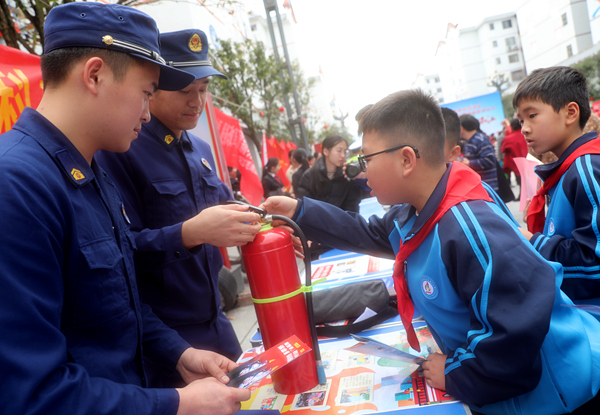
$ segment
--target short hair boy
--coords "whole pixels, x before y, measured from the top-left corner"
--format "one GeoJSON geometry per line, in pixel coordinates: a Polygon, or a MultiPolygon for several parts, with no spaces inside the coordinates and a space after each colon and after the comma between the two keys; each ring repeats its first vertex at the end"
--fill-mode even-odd
{"type": "MultiPolygon", "coordinates": [[[[195,128],[205,107],[211,76],[226,77],[214,68],[209,61],[209,47],[206,34],[197,28],[160,34],[161,54],[170,64],[192,75],[195,81],[178,91],[157,91],[150,101],[151,121],[143,125],[138,138],[126,153],[98,152],[96,160],[109,173],[123,194],[125,207],[131,222],[131,229],[136,241],[135,265],[141,299],[152,307],[155,314],[194,347],[214,351],[236,361],[242,351],[232,326],[220,308],[219,275],[223,266],[223,259],[218,247],[242,245],[252,241],[261,224],[250,224],[255,215],[242,206],[224,204],[233,197],[229,189],[218,177],[210,145],[189,131],[195,128]]],[[[150,385],[154,387],[168,387],[179,386],[183,380],[175,370],[149,360],[146,367],[150,385]]]]}
{"type": "Polygon", "coordinates": [[[576,302],[592,302],[600,305],[600,218],[598,211],[600,192],[600,141],[596,132],[582,133],[590,114],[589,95],[586,79],[582,73],[570,67],[550,67],[534,71],[519,84],[513,99],[513,105],[517,110],[517,116],[522,125],[521,131],[530,149],[538,155],[551,151],[558,157],[558,161],[535,167],[535,171],[544,183],[532,201],[528,211],[527,222],[529,232],[523,230],[524,235],[544,258],[561,263],[564,268],[563,290],[576,302]],[[551,199],[545,216],[546,195],[551,199]]]}
{"type": "Polygon", "coordinates": [[[193,80],[189,75],[166,65],[159,53],[158,31],[155,22],[147,15],[133,8],[111,4],[75,2],[52,8],[45,21],[45,49],[41,64],[45,90],[37,110],[26,108],[12,130],[0,136],[0,244],[3,250],[0,256],[0,334],[0,365],[5,381],[0,403],[3,412],[12,414],[173,413],[232,413],[240,408],[240,402],[250,397],[249,391],[227,388],[225,373],[235,367],[235,363],[215,353],[193,349],[175,332],[160,322],[147,306],[139,302],[132,256],[134,245],[121,197],[111,181],[93,158],[97,150],[125,151],[136,137],[143,123],[149,121],[148,101],[157,88],[180,89],[193,80]],[[189,385],[181,389],[147,389],[142,360],[143,356],[150,356],[168,367],[177,368],[189,385]]]}
{"type": "Polygon", "coordinates": [[[360,216],[308,198],[298,201],[277,197],[269,198],[263,205],[271,214],[285,214],[298,222],[308,239],[325,243],[336,248],[380,256],[395,257],[394,277],[400,313],[412,348],[419,348],[410,321],[413,311],[409,295],[425,319],[443,354],[431,354],[423,366],[428,385],[444,390],[482,413],[560,414],[572,411],[593,398],[600,388],[600,322],[583,310],[561,306],[573,304],[558,288],[562,274],[560,264],[546,262],[522,237],[516,226],[490,198],[476,173],[457,162],[447,165],[444,159],[444,123],[440,109],[433,98],[420,91],[411,90],[393,94],[378,102],[365,116],[361,124],[364,133],[362,161],[369,183],[380,203],[394,205],[382,218],[371,217],[368,222],[360,216]],[[404,212],[400,203],[413,205],[408,217],[397,217],[404,212]]]}

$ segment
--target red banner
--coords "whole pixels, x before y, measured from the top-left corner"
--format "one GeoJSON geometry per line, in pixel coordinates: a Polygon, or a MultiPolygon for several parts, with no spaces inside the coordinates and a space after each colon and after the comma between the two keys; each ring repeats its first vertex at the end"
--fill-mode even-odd
{"type": "Polygon", "coordinates": [[[25,107],[37,107],[42,97],[42,85],[40,63],[40,57],[32,54],[26,53],[14,48],[0,45],[0,134],[10,130],[19,117],[25,107]]]}
{"type": "Polygon", "coordinates": [[[214,108],[220,138],[226,160],[228,166],[236,168],[241,172],[242,176],[240,191],[252,205],[258,205],[261,201],[263,195],[263,191],[261,181],[257,172],[241,127],[237,119],[227,115],[218,109],[214,108]]]}

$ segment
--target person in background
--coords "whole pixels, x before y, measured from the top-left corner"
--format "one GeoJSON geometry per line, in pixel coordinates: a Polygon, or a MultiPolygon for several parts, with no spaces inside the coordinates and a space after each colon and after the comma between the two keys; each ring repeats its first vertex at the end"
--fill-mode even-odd
{"type": "Polygon", "coordinates": [[[563,270],[560,264],[543,259],[521,235],[516,225],[490,197],[478,174],[458,162],[446,163],[444,152],[444,120],[436,99],[420,90],[409,90],[392,94],[374,105],[362,120],[363,146],[362,165],[378,202],[392,207],[383,217],[372,216],[367,220],[361,216],[313,199],[270,198],[262,204],[269,214],[284,215],[297,223],[308,238],[344,250],[396,259],[393,276],[399,311],[410,347],[418,351],[421,347],[412,323],[415,305],[422,314],[442,353],[430,353],[422,366],[424,379],[428,386],[442,390],[468,405],[473,413],[496,414],[559,415],[572,412],[581,415],[600,413],[600,322],[584,310],[572,307],[573,303],[559,288],[563,270]],[[406,204],[411,208],[406,216],[406,204]]]}
{"type": "Polygon", "coordinates": [[[441,110],[444,120],[446,140],[445,141],[444,153],[446,162],[449,163],[454,161],[461,155],[461,146],[460,148],[459,143],[461,132],[461,126],[459,117],[456,112],[449,108],[442,107],[441,110]]]}
{"type": "Polygon", "coordinates": [[[266,200],[269,196],[280,195],[284,195],[289,196],[283,190],[284,185],[282,181],[277,175],[277,174],[280,169],[280,163],[279,159],[275,157],[272,157],[268,159],[267,163],[263,169],[262,178],[261,182],[263,187],[264,194],[263,195],[266,200]]]}
{"type": "Polygon", "coordinates": [[[503,157],[503,171],[510,178],[512,172],[515,176],[518,185],[521,186],[521,178],[520,173],[514,161],[514,158],[519,157],[526,157],[528,153],[527,145],[524,137],[521,131],[521,123],[517,118],[513,118],[510,122],[512,132],[506,135],[502,143],[501,150],[503,157]]]}
{"type": "Polygon", "coordinates": [[[600,116],[593,111],[591,111],[590,116],[583,130],[584,135],[585,134],[591,132],[596,132],[598,135],[600,132],[600,116]]]}
{"type": "Polygon", "coordinates": [[[294,194],[295,195],[298,193],[299,185],[301,179],[304,173],[311,167],[308,161],[307,156],[307,152],[303,149],[297,149],[293,151],[292,160],[298,167],[294,174],[292,175],[292,179],[291,181],[294,194]]]}
{"type": "Polygon", "coordinates": [[[476,118],[469,114],[464,114],[460,116],[461,128],[461,137],[466,140],[463,149],[463,153],[464,157],[459,160],[463,163],[468,166],[480,175],[482,181],[486,182],[494,191],[498,192],[497,162],[494,152],[494,148],[488,137],[479,129],[479,122],[476,118]]]}
{"type": "MultiPolygon", "coordinates": [[[[126,152],[150,118],[149,101],[158,88],[175,91],[186,87],[195,77],[165,64],[159,48],[159,34],[154,20],[136,8],[92,2],[74,2],[54,7],[45,19],[45,41],[41,64],[44,93],[37,110],[26,107],[12,129],[0,137],[0,245],[3,249],[0,258],[0,334],[0,366],[3,379],[0,407],[5,414],[85,415],[106,414],[192,414],[229,415],[240,409],[240,402],[250,398],[250,391],[224,386],[229,381],[225,374],[238,366],[231,360],[212,352],[194,349],[177,332],[167,327],[139,298],[133,258],[135,244],[122,196],[114,183],[94,158],[98,150],[126,152]],[[178,389],[149,389],[143,362],[145,356],[180,374],[188,385],[178,389]]],[[[247,220],[258,221],[258,215],[250,214],[247,220]]]]}
{"type": "Polygon", "coordinates": [[[301,179],[296,197],[309,197],[317,200],[321,200],[347,210],[358,212],[360,199],[361,195],[360,190],[353,182],[345,177],[343,171],[343,166],[346,160],[348,145],[344,138],[338,135],[332,135],[325,138],[322,144],[322,151],[323,157],[319,158],[313,167],[304,173],[301,179]]]}
{"type": "MultiPolygon", "coordinates": [[[[297,171],[300,166],[294,159],[293,154],[295,150],[296,149],[293,149],[288,152],[288,159],[290,162],[290,164],[286,172],[286,177],[291,186],[292,186],[292,178],[293,174],[297,171]]],[[[290,186],[290,191],[293,191],[293,187],[291,187],[290,186]]]]}
{"type": "Polygon", "coordinates": [[[309,155],[307,156],[307,160],[308,162],[310,167],[312,167],[314,164],[316,160],[314,156],[315,155],[309,155]]]}
{"type": "MultiPolygon", "coordinates": [[[[222,312],[218,280],[223,261],[219,246],[237,246],[252,241],[261,226],[252,221],[253,215],[242,206],[224,204],[233,198],[229,188],[218,178],[210,147],[204,140],[187,131],[195,128],[204,109],[211,75],[225,77],[208,63],[208,44],[206,34],[198,28],[160,34],[161,52],[170,65],[180,68],[194,78],[194,82],[178,91],[158,91],[150,101],[151,120],[143,126],[138,138],[125,153],[100,152],[96,159],[114,179],[124,198],[137,248],[135,255],[137,278],[142,300],[151,306],[156,315],[195,347],[214,351],[236,361],[242,351],[231,323],[222,312]]],[[[159,387],[179,386],[182,382],[180,374],[149,359],[145,361],[150,384],[159,387]]]]}

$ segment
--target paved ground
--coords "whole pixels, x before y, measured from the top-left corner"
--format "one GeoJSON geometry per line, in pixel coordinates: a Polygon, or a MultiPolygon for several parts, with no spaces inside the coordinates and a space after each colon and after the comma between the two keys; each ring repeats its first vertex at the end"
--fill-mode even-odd
{"type": "MultiPolygon", "coordinates": [[[[243,350],[247,350],[252,347],[250,340],[258,328],[257,320],[254,308],[249,297],[250,290],[249,290],[246,277],[244,275],[244,279],[246,286],[244,292],[240,294],[239,301],[241,305],[225,313],[232,323],[243,350]]],[[[523,226],[522,214],[519,210],[519,201],[514,201],[507,204],[511,212],[517,221],[523,226]]],[[[233,259],[239,255],[236,250],[230,250],[230,257],[233,259]]],[[[513,187],[513,193],[518,196],[518,188],[513,187]]],[[[303,270],[303,263],[300,261],[299,265],[303,270]]]]}

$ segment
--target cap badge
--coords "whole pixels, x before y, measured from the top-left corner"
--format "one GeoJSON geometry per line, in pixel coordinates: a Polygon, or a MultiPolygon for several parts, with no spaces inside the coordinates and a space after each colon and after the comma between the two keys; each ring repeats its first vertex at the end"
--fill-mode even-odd
{"type": "Polygon", "coordinates": [[[103,43],[104,43],[109,46],[113,44],[113,37],[109,35],[104,35],[102,39],[103,43]]]}
{"type": "Polygon", "coordinates": [[[75,168],[74,167],[71,171],[71,173],[72,177],[76,180],[80,180],[85,179],[85,177],[81,171],[75,168]]]}
{"type": "Polygon", "coordinates": [[[202,158],[201,160],[203,165],[210,171],[212,171],[212,168],[209,163],[205,158],[202,158]]]}
{"type": "Polygon", "coordinates": [[[167,135],[166,137],[165,135],[164,141],[168,144],[170,144],[174,139],[175,138],[171,135],[167,135]]]}
{"type": "Polygon", "coordinates": [[[200,36],[196,33],[194,33],[191,37],[188,43],[188,45],[191,51],[196,52],[200,52],[202,49],[202,42],[200,36]]]}

